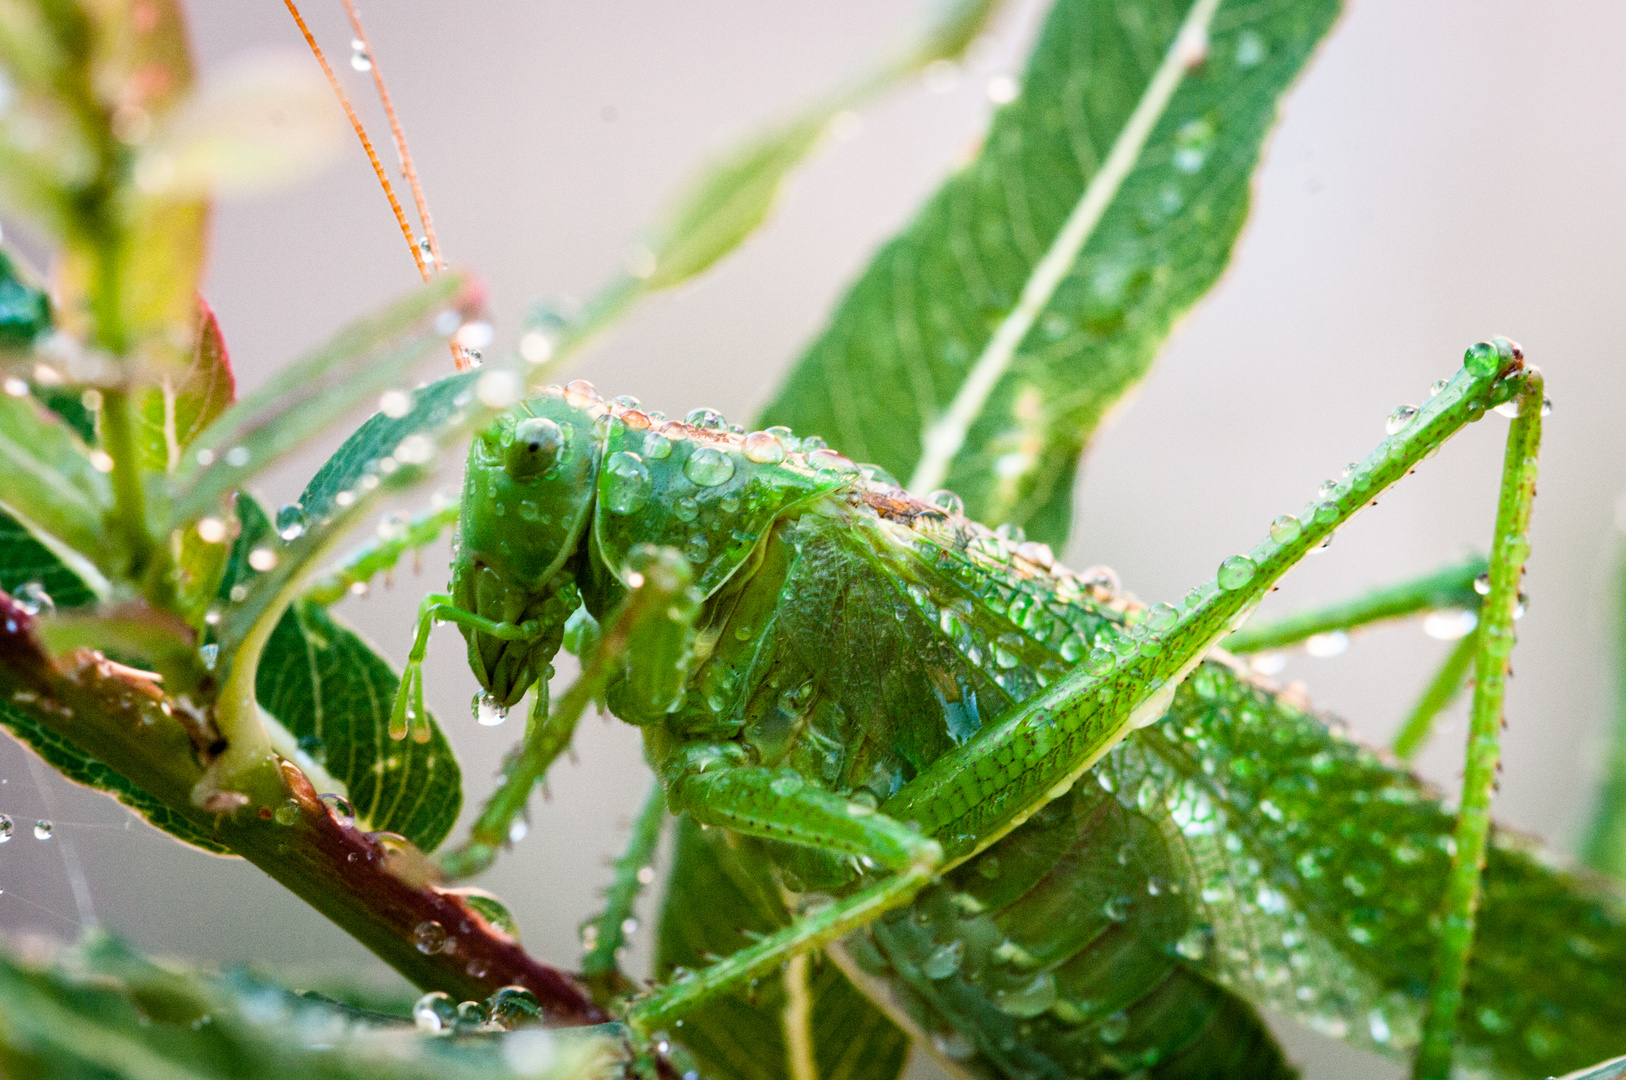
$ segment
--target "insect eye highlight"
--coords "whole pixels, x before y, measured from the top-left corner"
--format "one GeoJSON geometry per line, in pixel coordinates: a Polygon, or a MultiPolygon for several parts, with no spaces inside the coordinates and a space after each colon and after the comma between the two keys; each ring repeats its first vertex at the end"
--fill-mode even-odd
{"type": "Polygon", "coordinates": [[[550,419],[532,416],[516,426],[505,456],[505,468],[511,478],[517,481],[525,481],[551,470],[557,462],[564,444],[564,435],[559,425],[550,419]]]}

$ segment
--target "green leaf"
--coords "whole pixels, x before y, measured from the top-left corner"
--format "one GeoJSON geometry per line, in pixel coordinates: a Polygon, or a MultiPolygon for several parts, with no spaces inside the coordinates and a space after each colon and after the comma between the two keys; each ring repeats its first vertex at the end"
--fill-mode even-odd
{"type": "Polygon", "coordinates": [[[105,544],[103,520],[112,500],[107,478],[92,466],[89,451],[67,424],[31,398],[0,395],[0,506],[89,558],[97,558],[105,544]]]}
{"type": "Polygon", "coordinates": [[[231,407],[203,430],[174,472],[172,522],[183,528],[219,505],[225,496],[363,403],[377,400],[382,391],[405,383],[412,368],[453,333],[462,318],[449,308],[464,285],[462,276],[448,272],[376,315],[352,325],[308,356],[282,370],[266,384],[231,407]]]}
{"type": "Polygon", "coordinates": [[[545,1031],[538,1028],[439,1035],[421,1031],[408,1019],[365,1011],[287,989],[263,975],[240,972],[218,974],[147,960],[105,933],[93,932],[76,945],[44,954],[37,946],[25,958],[0,954],[0,1072],[15,1080],[200,1080],[227,1076],[240,1080],[606,1080],[623,1075],[619,1034],[614,1028],[545,1031]]]}
{"type": "Polygon", "coordinates": [[[1282,95],[1338,12],[1337,0],[1258,5],[1201,0],[1059,0],[1045,24],[1016,101],[997,112],[978,159],[946,183],[902,234],[883,247],[790,375],[761,421],[821,436],[850,457],[875,462],[919,492],[946,486],[960,492],[973,519],[1022,524],[1033,538],[1057,544],[1066,535],[1076,458],[1103,416],[1146,371],[1171,327],[1222,273],[1248,209],[1250,178],[1282,95]]]}
{"type": "Polygon", "coordinates": [[[15,596],[24,585],[36,584],[46,593],[57,608],[76,607],[93,603],[96,597],[92,590],[14,518],[0,511],[0,589],[15,596]]]}
{"type": "MultiPolygon", "coordinates": [[[[389,738],[390,713],[399,679],[392,667],[355,632],[344,626],[320,606],[300,600],[285,610],[266,644],[257,672],[255,689],[260,705],[282,725],[305,760],[343,785],[361,829],[399,833],[424,851],[433,851],[451,830],[461,805],[461,778],[454,752],[433,717],[427,717],[432,735],[427,743],[389,738]]],[[[240,494],[236,503],[241,529],[221,588],[223,596],[253,572],[247,563],[248,553],[271,537],[271,523],[254,500],[240,494]]],[[[319,775],[311,779],[324,792],[319,775]]]]}
{"type": "Polygon", "coordinates": [[[41,335],[51,329],[51,310],[47,292],[22,280],[10,256],[0,251],[0,349],[26,349],[41,335]]]}
{"type": "Polygon", "coordinates": [[[533,328],[562,339],[553,349],[560,358],[647,293],[675,287],[707,270],[749,238],[770,217],[789,175],[819,146],[837,115],[861,106],[937,61],[957,61],[1001,7],[1003,0],[951,0],[908,49],[877,64],[864,75],[793,114],[766,126],[702,167],[668,207],[630,271],[618,277],[588,302],[579,318],[557,322],[543,310],[531,319],[533,328]]]}
{"type": "Polygon", "coordinates": [[[157,384],[142,392],[139,402],[141,452],[145,468],[157,472],[173,471],[181,464],[183,451],[235,401],[235,382],[226,348],[214,311],[199,297],[195,343],[189,364],[182,369],[160,371],[157,384]]]}
{"type": "MultiPolygon", "coordinates": [[[[834,962],[816,956],[804,964],[792,964],[785,974],[763,980],[751,995],[725,997],[688,1016],[677,1038],[700,1060],[702,1074],[711,1080],[781,1080],[805,1074],[793,1068],[786,1034],[792,1017],[801,1016],[802,1046],[811,1047],[819,1080],[894,1080],[902,1070],[909,1050],[908,1038],[850,983],[834,962]],[[786,987],[795,989],[794,1008],[786,987]]],[[[789,920],[760,850],[741,854],[730,845],[755,846],[755,842],[714,829],[704,832],[686,815],[679,819],[672,868],[660,921],[656,965],[658,978],[667,978],[675,967],[697,969],[706,965],[708,954],[726,955],[748,944],[747,933],[764,934],[784,926],[789,920]]]]}

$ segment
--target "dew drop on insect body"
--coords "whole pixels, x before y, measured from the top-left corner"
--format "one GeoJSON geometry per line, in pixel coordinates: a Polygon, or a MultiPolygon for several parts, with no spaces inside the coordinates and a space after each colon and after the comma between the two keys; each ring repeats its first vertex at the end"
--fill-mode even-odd
{"type": "Polygon", "coordinates": [[[1417,406],[1404,404],[1397,407],[1390,413],[1385,425],[1386,433],[1390,435],[1398,434],[1407,428],[1415,419],[1418,414],[1417,406]]]}
{"type": "Polygon", "coordinates": [[[474,712],[477,723],[482,726],[491,727],[499,726],[507,719],[508,709],[500,704],[489,692],[482,690],[474,696],[474,712]]]}
{"type": "Polygon", "coordinates": [[[712,446],[701,446],[693,452],[683,466],[684,475],[697,486],[710,488],[724,484],[733,477],[735,470],[734,462],[727,452],[712,446]]]}
{"type": "Polygon", "coordinates": [[[1498,414],[1510,419],[1518,418],[1520,407],[1518,400],[1515,398],[1497,405],[1494,410],[1498,414]]]}
{"type": "Polygon", "coordinates": [[[1103,676],[1112,671],[1115,664],[1115,657],[1113,652],[1108,649],[1098,647],[1092,649],[1085,661],[1084,668],[1087,674],[1098,677],[1103,676]]]}
{"type": "Polygon", "coordinates": [[[1283,514],[1279,516],[1272,521],[1269,527],[1269,534],[1271,539],[1280,544],[1287,544],[1297,540],[1301,533],[1301,525],[1298,518],[1292,515],[1283,514]]]}
{"type": "Polygon", "coordinates": [[[672,508],[673,516],[683,523],[693,523],[699,515],[699,503],[690,496],[682,496],[673,501],[672,508]]]}
{"type": "Polygon", "coordinates": [[[813,450],[807,454],[807,464],[818,472],[840,474],[853,474],[859,471],[856,464],[836,451],[821,448],[813,450]]]}
{"type": "Polygon", "coordinates": [[[1256,570],[1254,562],[1246,556],[1230,556],[1221,563],[1217,573],[1217,580],[1220,587],[1228,592],[1246,587],[1252,580],[1256,570]]]}
{"type": "Polygon", "coordinates": [[[927,501],[948,513],[954,515],[964,515],[964,503],[960,496],[954,492],[947,489],[939,489],[928,494],[927,501]]]}
{"type": "Polygon", "coordinates": [[[605,465],[604,502],[611,511],[623,515],[635,513],[646,504],[653,490],[653,482],[648,468],[639,456],[627,451],[618,451],[610,455],[605,465]]]}
{"type": "Polygon", "coordinates": [[[991,996],[996,1007],[1005,1014],[1020,1018],[1030,1018],[1038,1016],[1053,1006],[1057,998],[1057,989],[1054,975],[1048,972],[1042,972],[1016,987],[996,989],[991,996]]]}
{"type": "Polygon", "coordinates": [[[40,819],[35,822],[33,829],[33,834],[37,840],[47,840],[53,835],[54,827],[52,822],[48,819],[40,819]]]}
{"type": "Polygon", "coordinates": [[[443,925],[435,920],[426,920],[417,924],[413,932],[413,943],[419,952],[428,955],[432,955],[443,950],[447,941],[447,934],[443,925]]]}
{"type": "Polygon", "coordinates": [[[643,458],[650,460],[661,460],[670,456],[672,449],[671,441],[665,435],[651,429],[644,436],[642,447],[643,458]]]}
{"type": "Polygon", "coordinates": [[[1546,418],[1552,414],[1553,404],[1551,398],[1544,398],[1540,410],[1540,416],[1546,418]]]}
{"type": "Polygon", "coordinates": [[[365,44],[361,39],[357,38],[351,41],[352,53],[350,59],[351,68],[358,72],[367,72],[371,70],[373,65],[365,44]]]}
{"type": "Polygon", "coordinates": [[[1489,342],[1478,342],[1468,348],[1464,358],[1464,366],[1471,375],[1482,378],[1495,375],[1500,367],[1500,358],[1496,346],[1489,342]]]}
{"type": "Polygon", "coordinates": [[[1157,603],[1147,610],[1144,624],[1148,630],[1154,633],[1163,633],[1173,628],[1179,620],[1178,611],[1171,605],[1164,603],[1157,603]]]}
{"type": "Polygon", "coordinates": [[[710,556],[710,545],[705,535],[699,532],[694,532],[688,539],[683,548],[683,555],[693,564],[703,563],[710,556]]]}
{"type": "Polygon", "coordinates": [[[567,403],[574,408],[585,409],[595,405],[601,404],[601,399],[595,386],[587,380],[578,379],[570,382],[564,388],[564,396],[567,403]]]}
{"type": "Polygon", "coordinates": [[[743,451],[747,459],[757,464],[778,464],[785,459],[786,453],[783,445],[777,437],[764,431],[756,431],[746,436],[743,445],[743,451]]]}

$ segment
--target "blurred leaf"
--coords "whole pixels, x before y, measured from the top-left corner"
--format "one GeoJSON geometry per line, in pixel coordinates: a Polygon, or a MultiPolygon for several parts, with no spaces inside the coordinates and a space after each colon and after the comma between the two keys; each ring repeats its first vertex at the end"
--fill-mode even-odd
{"type": "Polygon", "coordinates": [[[30,398],[7,395],[0,395],[0,506],[89,558],[98,557],[105,542],[103,519],[112,500],[107,478],[92,466],[89,451],[66,424],[30,398]]]}
{"type": "Polygon", "coordinates": [[[951,0],[940,5],[935,19],[905,51],[874,66],[868,73],[790,116],[770,124],[700,168],[663,214],[629,271],[592,298],[578,317],[547,326],[547,318],[532,318],[533,328],[563,340],[555,347],[561,357],[648,292],[671,288],[704,272],[750,237],[770,217],[788,175],[817,148],[837,117],[864,104],[936,62],[955,62],[989,23],[1004,0],[951,0]]]}
{"type": "Polygon", "coordinates": [[[36,585],[50,597],[53,605],[59,609],[76,607],[96,602],[95,593],[42,544],[17,520],[0,511],[0,590],[16,596],[25,585],[36,585]]]}
{"type": "MultiPolygon", "coordinates": [[[[726,955],[750,943],[746,935],[770,933],[789,922],[775,883],[760,852],[738,853],[729,844],[751,845],[755,842],[715,829],[704,831],[685,815],[679,819],[673,862],[658,931],[656,974],[665,980],[676,966],[696,970],[708,964],[707,954],[726,955]]],[[[805,971],[807,999],[805,1046],[812,1047],[818,1080],[894,1080],[901,1072],[910,1050],[907,1037],[849,982],[838,966],[821,957],[811,957],[807,969],[793,964],[790,973],[805,971]]],[[[788,1080],[805,1074],[793,1067],[787,1042],[787,1000],[784,974],[763,979],[750,996],[736,995],[720,998],[687,1017],[677,1038],[696,1055],[707,1080],[788,1080]]]]}
{"type": "Polygon", "coordinates": [[[1567,1074],[1559,1080],[1615,1080],[1626,1075],[1626,1055],[1606,1061],[1590,1068],[1567,1074]]]}
{"type": "Polygon", "coordinates": [[[25,349],[51,328],[51,314],[49,298],[45,291],[24,281],[8,255],[0,251],[0,349],[25,349]]]}
{"type": "Polygon", "coordinates": [[[235,401],[235,380],[216,317],[205,301],[199,296],[191,362],[185,368],[160,373],[156,384],[143,392],[140,402],[142,454],[145,467],[158,473],[176,469],[182,460],[182,451],[235,401]]]}
{"type": "Polygon", "coordinates": [[[349,326],[310,355],[283,369],[262,387],[236,403],[201,432],[175,472],[173,523],[181,528],[217,507],[225,496],[366,401],[376,401],[381,392],[406,382],[413,367],[454,332],[462,318],[450,307],[463,287],[462,275],[447,272],[377,315],[349,326]]]}
{"type": "Polygon", "coordinates": [[[1626,537],[1618,529],[1615,537],[1614,622],[1614,672],[1616,684],[1615,713],[1603,778],[1596,796],[1597,800],[1582,849],[1586,865],[1626,883],[1626,537]]]}
{"type": "MultiPolygon", "coordinates": [[[[256,695],[262,707],[280,722],[297,743],[298,750],[344,786],[361,829],[399,833],[424,851],[433,851],[452,828],[461,805],[461,778],[455,755],[433,717],[427,717],[432,735],[427,743],[389,738],[388,725],[399,676],[377,652],[318,605],[296,600],[280,618],[264,649],[256,676],[256,695]]],[[[247,562],[249,552],[272,539],[271,524],[261,507],[246,495],[239,495],[236,506],[241,528],[221,590],[223,598],[252,571],[247,562]]]]}
{"type": "Polygon", "coordinates": [[[821,436],[850,457],[874,462],[920,491],[946,486],[960,492],[973,519],[1022,524],[1035,539],[1056,543],[1066,537],[1076,459],[1101,418],[1146,371],[1172,325],[1220,275],[1248,210],[1250,177],[1280,98],[1338,12],[1337,0],[1231,7],[1209,0],[1058,0],[1046,22],[1015,101],[998,110],[978,159],[946,183],[907,229],[879,252],[789,377],[761,421],[821,436]]]}
{"type": "Polygon", "coordinates": [[[251,193],[269,190],[314,173],[333,159],[346,124],[328,86],[303,64],[281,58],[260,58],[243,62],[207,82],[166,120],[162,128],[144,146],[135,167],[136,184],[147,194],[164,196],[251,193]]]}
{"type": "Polygon", "coordinates": [[[95,931],[73,947],[56,950],[34,944],[23,958],[0,955],[0,1070],[11,1080],[192,1080],[228,1076],[238,1080],[606,1080],[624,1075],[615,1029],[544,1030],[537,1028],[447,1035],[422,1032],[409,1020],[365,1011],[287,990],[261,975],[239,972],[219,975],[145,959],[114,938],[95,931]]]}

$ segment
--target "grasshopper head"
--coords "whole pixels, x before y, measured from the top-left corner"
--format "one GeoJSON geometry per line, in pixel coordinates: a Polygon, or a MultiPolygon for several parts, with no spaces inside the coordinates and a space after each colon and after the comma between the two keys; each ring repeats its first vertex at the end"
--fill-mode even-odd
{"type": "Polygon", "coordinates": [[[583,541],[592,507],[600,449],[593,435],[593,416],[553,396],[530,399],[502,418],[473,442],[467,465],[452,572],[452,596],[458,607],[492,621],[514,624],[537,620],[540,633],[520,641],[464,627],[471,667],[484,688],[503,706],[512,706],[545,671],[559,645],[565,622],[579,601],[568,564],[583,541]]]}

